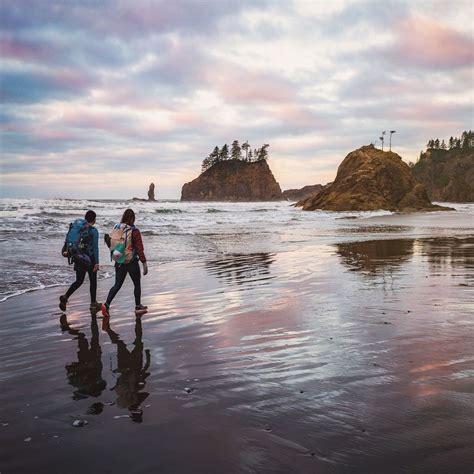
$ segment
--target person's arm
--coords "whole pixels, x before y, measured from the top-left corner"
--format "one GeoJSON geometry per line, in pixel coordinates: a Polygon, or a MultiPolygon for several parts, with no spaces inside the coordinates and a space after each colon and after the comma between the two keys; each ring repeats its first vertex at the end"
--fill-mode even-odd
{"type": "Polygon", "coordinates": [[[140,231],[138,229],[134,229],[132,232],[132,245],[135,250],[136,251],[140,261],[142,262],[143,266],[143,275],[147,275],[148,271],[148,268],[146,258],[144,252],[144,248],[140,231]]]}
{"type": "Polygon", "coordinates": [[[144,253],[144,248],[140,231],[138,229],[134,229],[132,232],[132,245],[135,250],[136,251],[140,261],[143,263],[146,263],[146,257],[144,253]]]}
{"type": "Polygon", "coordinates": [[[99,249],[98,245],[99,239],[99,233],[97,229],[96,228],[92,228],[92,250],[95,263],[96,264],[98,270],[99,262],[99,249]]]}
{"type": "Polygon", "coordinates": [[[64,257],[66,257],[68,256],[67,249],[67,239],[72,226],[72,223],[70,223],[68,231],[66,235],[63,247],[61,252],[64,257]]]}

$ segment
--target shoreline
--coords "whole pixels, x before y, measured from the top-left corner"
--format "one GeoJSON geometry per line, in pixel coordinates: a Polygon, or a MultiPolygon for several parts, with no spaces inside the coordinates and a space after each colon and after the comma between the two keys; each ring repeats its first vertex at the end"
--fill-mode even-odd
{"type": "MultiPolygon", "coordinates": [[[[3,390],[4,406],[0,427],[1,472],[52,471],[84,472],[88,470],[140,472],[188,472],[191,466],[197,472],[294,472],[415,471],[462,472],[474,464],[474,422],[469,415],[474,399],[474,379],[470,373],[474,357],[470,336],[474,324],[470,307],[474,286],[474,235],[460,239],[442,237],[427,239],[405,238],[320,244],[286,253],[250,255],[223,255],[203,261],[173,262],[156,266],[143,280],[143,302],[150,308],[137,327],[130,281],[126,281],[111,308],[111,331],[104,331],[88,310],[88,281],[72,296],[65,319],[57,307],[60,287],[25,294],[2,302],[1,383],[16,390],[3,390]],[[76,454],[94,452],[100,444],[102,457],[76,454]],[[72,427],[75,419],[89,422],[81,428],[72,427]]],[[[110,285],[99,285],[99,300],[104,297],[110,285]]]]}

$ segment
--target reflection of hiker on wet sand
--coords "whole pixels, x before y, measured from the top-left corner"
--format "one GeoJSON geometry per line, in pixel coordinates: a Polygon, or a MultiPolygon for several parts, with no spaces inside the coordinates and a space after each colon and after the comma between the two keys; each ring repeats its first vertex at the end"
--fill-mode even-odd
{"type": "Polygon", "coordinates": [[[150,352],[147,348],[145,351],[145,362],[143,355],[142,328],[141,319],[137,317],[135,327],[136,340],[133,343],[134,347],[130,352],[127,346],[113,330],[109,326],[106,330],[112,342],[117,345],[117,368],[113,371],[119,374],[116,384],[114,388],[117,394],[117,405],[130,411],[130,416],[134,422],[141,422],[143,412],[140,404],[148,397],[149,393],[140,391],[145,387],[145,380],[151,374],[147,371],[150,365],[150,352]]]}
{"type": "Polygon", "coordinates": [[[84,333],[71,327],[68,322],[65,314],[63,314],[60,319],[61,328],[64,333],[66,331],[73,336],[77,336],[78,348],[77,356],[78,360],[70,363],[65,366],[69,383],[78,390],[74,391],[73,399],[78,400],[90,397],[98,397],[106,387],[106,382],[102,377],[102,362],[101,358],[102,352],[99,343],[99,333],[96,318],[92,318],[91,325],[91,338],[89,343],[84,333]]]}

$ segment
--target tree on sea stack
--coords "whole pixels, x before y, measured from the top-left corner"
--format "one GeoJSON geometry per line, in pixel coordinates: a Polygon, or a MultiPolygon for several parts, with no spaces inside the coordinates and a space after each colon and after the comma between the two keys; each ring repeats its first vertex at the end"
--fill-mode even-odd
{"type": "Polygon", "coordinates": [[[267,160],[268,158],[268,150],[269,144],[264,144],[258,151],[258,160],[256,161],[267,160]]]}
{"type": "Polygon", "coordinates": [[[238,140],[234,140],[231,146],[231,159],[234,160],[240,160],[241,158],[241,148],[239,144],[238,140]]]}
{"type": "Polygon", "coordinates": [[[227,144],[224,144],[220,152],[219,157],[220,161],[225,161],[229,159],[229,152],[227,144]]]}
{"type": "Polygon", "coordinates": [[[210,166],[212,166],[220,161],[219,158],[220,158],[220,154],[218,146],[216,146],[213,151],[209,156],[210,160],[210,166]]]}
{"type": "Polygon", "coordinates": [[[248,158],[248,151],[250,147],[250,146],[247,140],[246,142],[242,144],[241,148],[245,151],[245,154],[244,161],[249,161],[248,158]]]}

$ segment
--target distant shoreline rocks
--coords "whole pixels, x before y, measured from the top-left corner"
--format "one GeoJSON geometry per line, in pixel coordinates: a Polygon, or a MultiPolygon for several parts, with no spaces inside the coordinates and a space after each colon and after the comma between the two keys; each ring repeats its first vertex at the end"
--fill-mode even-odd
{"type": "Polygon", "coordinates": [[[401,158],[398,154],[389,151],[385,152],[376,148],[372,144],[355,150],[348,154],[338,168],[336,179],[311,197],[299,201],[296,205],[304,210],[310,211],[318,209],[333,211],[363,211],[384,210],[400,212],[450,210],[452,209],[432,204],[428,197],[425,187],[413,178],[410,168],[401,158]]]}
{"type": "Polygon", "coordinates": [[[314,185],[308,185],[303,187],[299,189],[290,189],[283,191],[283,198],[289,201],[293,201],[294,202],[306,199],[307,198],[322,190],[324,186],[320,184],[316,184],[314,185]]]}

